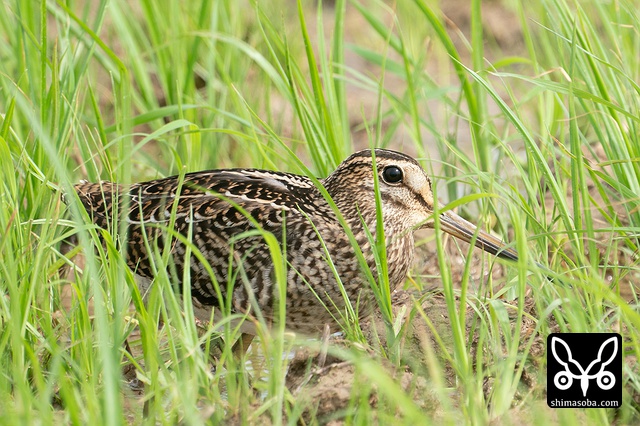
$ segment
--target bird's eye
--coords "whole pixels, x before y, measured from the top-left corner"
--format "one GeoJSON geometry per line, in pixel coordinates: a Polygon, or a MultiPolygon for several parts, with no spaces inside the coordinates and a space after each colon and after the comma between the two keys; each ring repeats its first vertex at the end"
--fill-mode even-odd
{"type": "Polygon", "coordinates": [[[387,166],[382,173],[382,178],[386,183],[393,184],[401,182],[403,175],[402,171],[399,167],[395,166],[387,166]]]}

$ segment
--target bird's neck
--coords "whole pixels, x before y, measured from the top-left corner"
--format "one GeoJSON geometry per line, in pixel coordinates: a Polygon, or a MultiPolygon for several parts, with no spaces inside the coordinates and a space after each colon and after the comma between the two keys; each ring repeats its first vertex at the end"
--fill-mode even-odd
{"type": "MultiPolygon", "coordinates": [[[[355,193],[353,187],[347,191],[343,185],[332,185],[331,181],[325,181],[325,186],[354,235],[372,271],[376,271],[377,267],[376,257],[374,253],[376,244],[380,242],[377,235],[377,224],[378,220],[375,199],[371,192],[364,189],[355,193]],[[369,234],[373,237],[374,245],[372,246],[369,234]]],[[[404,221],[397,217],[391,212],[387,212],[383,210],[382,215],[386,253],[390,286],[392,290],[403,283],[413,258],[413,246],[414,242],[412,230],[406,227],[404,221]]]]}

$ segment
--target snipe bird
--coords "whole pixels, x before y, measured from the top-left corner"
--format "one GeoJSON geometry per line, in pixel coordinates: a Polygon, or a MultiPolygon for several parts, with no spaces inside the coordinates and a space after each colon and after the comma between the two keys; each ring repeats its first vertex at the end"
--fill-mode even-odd
{"type": "MultiPolygon", "coordinates": [[[[96,225],[106,229],[118,214],[118,206],[126,206],[127,235],[120,239],[125,242],[127,264],[139,275],[153,279],[150,248],[156,243],[161,253],[169,241],[176,281],[181,281],[184,275],[186,246],[178,239],[166,240],[166,228],[171,225],[181,235],[188,236],[210,268],[193,255],[189,258],[190,283],[179,282],[179,288],[189,284],[196,313],[204,322],[210,319],[211,309],[218,310],[222,302],[219,297],[230,297],[234,311],[240,313],[259,309],[266,321],[273,321],[278,303],[286,304],[286,329],[307,334],[320,332],[327,323],[335,331],[346,306],[333,267],[354,307],[358,305],[360,317],[370,313],[373,298],[371,289],[343,226],[325,197],[309,178],[293,174],[253,169],[224,169],[189,173],[182,179],[173,177],[129,185],[106,182],[77,184],[75,188],[83,205],[96,225]],[[263,236],[258,233],[243,234],[259,226],[274,235],[286,256],[286,300],[278,300],[271,254],[263,236]]],[[[374,173],[378,176],[389,278],[391,290],[402,284],[412,262],[414,247],[413,230],[423,227],[433,227],[434,199],[431,180],[415,159],[398,152],[376,148],[374,170],[371,150],[363,150],[350,156],[329,176],[319,181],[334,202],[353,234],[371,272],[376,277],[375,249],[367,235],[366,227],[375,237],[376,223],[376,197],[374,189],[374,173]]],[[[517,259],[516,252],[451,211],[439,214],[441,229],[494,255],[513,260],[517,259]]]]}

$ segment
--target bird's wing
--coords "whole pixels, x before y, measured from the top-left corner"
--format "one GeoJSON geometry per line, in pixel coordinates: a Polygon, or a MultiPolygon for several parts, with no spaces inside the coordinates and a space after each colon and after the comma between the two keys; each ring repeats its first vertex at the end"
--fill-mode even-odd
{"type": "Polygon", "coordinates": [[[316,208],[317,190],[309,179],[301,176],[269,171],[249,169],[227,169],[186,174],[183,180],[173,177],[125,186],[109,182],[93,183],[84,182],[74,186],[81,201],[97,225],[104,227],[115,216],[114,206],[128,205],[127,221],[132,225],[146,223],[169,223],[175,203],[176,212],[175,220],[189,222],[208,221],[235,204],[246,210],[252,211],[260,207],[266,212],[278,211],[301,210],[309,212],[316,208]]]}
{"type": "Polygon", "coordinates": [[[166,179],[135,185],[131,189],[131,204],[137,204],[138,208],[132,207],[129,221],[149,220],[161,222],[169,220],[176,196],[180,197],[176,207],[176,219],[195,222],[211,220],[230,207],[237,206],[254,216],[260,211],[265,215],[277,212],[302,209],[308,211],[316,201],[318,191],[310,180],[301,176],[267,171],[248,169],[232,169],[188,174],[182,182],[174,178],[166,179]]]}
{"type": "MultiPolygon", "coordinates": [[[[163,250],[167,243],[165,230],[169,227],[185,236],[191,234],[194,245],[206,255],[210,262],[224,258],[218,268],[223,269],[229,257],[229,244],[237,236],[247,231],[261,229],[272,233],[281,242],[283,238],[283,229],[288,228],[286,237],[287,245],[293,244],[312,228],[307,217],[312,217],[314,221],[332,217],[332,213],[315,186],[308,178],[296,175],[252,169],[230,169],[191,173],[180,179],[173,177],[125,186],[108,182],[96,183],[81,183],[75,187],[81,201],[95,224],[104,229],[117,232],[121,208],[126,208],[127,235],[119,239],[128,245],[127,261],[143,276],[152,277],[148,249],[150,242],[163,250]]],[[[254,258],[269,256],[268,249],[261,237],[252,237],[235,243],[234,251],[251,252],[254,258]]],[[[176,239],[171,238],[171,249],[177,259],[183,251],[176,239]]]]}
{"type": "MultiPolygon", "coordinates": [[[[319,218],[328,217],[330,210],[311,181],[304,177],[270,171],[230,169],[194,173],[185,175],[184,179],[168,178],[126,186],[105,182],[93,184],[81,183],[75,187],[80,199],[97,226],[107,229],[118,213],[114,207],[128,204],[126,217],[128,232],[126,239],[128,247],[127,258],[129,265],[141,275],[152,278],[151,260],[146,247],[155,244],[162,250],[166,244],[161,231],[171,224],[176,231],[185,236],[191,233],[193,242],[210,263],[219,281],[224,282],[227,272],[231,240],[241,234],[259,227],[274,234],[281,242],[285,225],[287,229],[287,245],[293,244],[312,228],[303,212],[309,216],[319,218]]],[[[235,241],[233,256],[246,258],[243,262],[264,274],[270,257],[268,248],[261,237],[255,236],[235,241]]],[[[192,264],[192,283],[198,285],[198,290],[204,297],[210,278],[202,266],[192,264]]],[[[172,239],[171,248],[178,272],[183,271],[184,245],[172,239]]]]}

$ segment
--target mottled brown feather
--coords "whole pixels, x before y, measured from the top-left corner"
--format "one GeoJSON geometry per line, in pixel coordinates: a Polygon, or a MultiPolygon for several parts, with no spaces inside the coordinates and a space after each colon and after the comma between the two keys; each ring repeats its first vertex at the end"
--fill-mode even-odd
{"type": "MultiPolygon", "coordinates": [[[[228,169],[198,172],[185,175],[183,180],[173,177],[125,186],[107,182],[78,184],[75,188],[83,205],[96,225],[107,230],[117,215],[118,207],[127,207],[127,235],[120,241],[126,241],[127,264],[140,275],[153,280],[153,273],[145,239],[163,249],[167,235],[164,231],[173,218],[175,230],[185,236],[191,234],[193,243],[211,266],[223,298],[231,297],[235,312],[246,312],[250,307],[250,295],[254,296],[265,319],[273,320],[277,293],[273,280],[273,266],[268,247],[261,235],[237,239],[231,248],[229,242],[244,232],[255,229],[254,222],[286,243],[287,275],[287,327],[294,331],[317,332],[326,324],[334,325],[344,312],[345,303],[317,233],[325,244],[349,298],[354,305],[359,301],[361,316],[369,312],[372,299],[370,285],[366,280],[346,234],[329,204],[310,179],[298,175],[254,169],[228,169]],[[247,283],[237,275],[228,276],[230,258],[233,271],[243,268],[247,283]],[[232,295],[225,293],[231,279],[232,295]],[[252,217],[252,222],[237,207],[252,217]]],[[[404,281],[413,255],[413,229],[430,217],[430,181],[415,160],[403,154],[387,150],[375,150],[382,202],[390,285],[393,289],[404,281]],[[390,166],[400,167],[405,179],[399,184],[387,184],[382,177],[383,170],[390,166]]],[[[365,150],[352,155],[329,176],[321,181],[346,220],[356,239],[374,276],[377,276],[375,258],[365,231],[365,225],[375,235],[376,214],[371,151],[365,150]]],[[[200,306],[219,308],[220,301],[212,278],[195,256],[190,256],[191,293],[200,306]]],[[[174,239],[171,245],[172,261],[177,271],[175,278],[182,285],[186,248],[183,243],[174,239]]]]}

